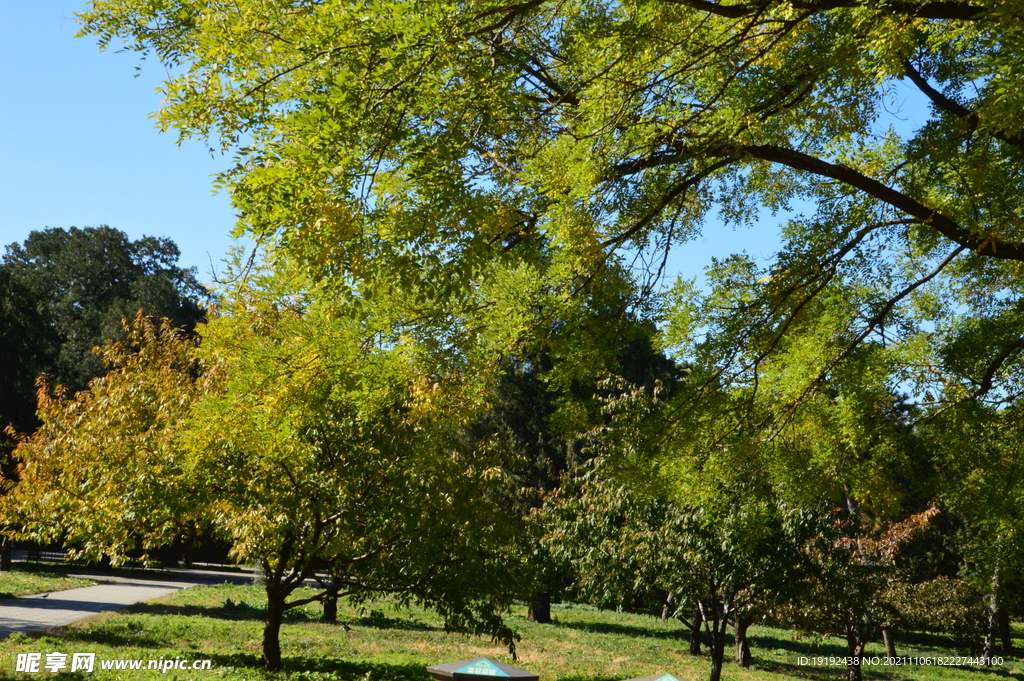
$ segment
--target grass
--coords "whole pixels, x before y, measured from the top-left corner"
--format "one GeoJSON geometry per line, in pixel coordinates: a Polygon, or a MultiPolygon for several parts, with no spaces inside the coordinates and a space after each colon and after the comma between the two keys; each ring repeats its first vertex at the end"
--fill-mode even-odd
{"type": "Polygon", "coordinates": [[[0,600],[25,595],[51,592],[95,585],[95,581],[84,579],[66,577],[58,572],[50,571],[39,571],[35,568],[19,565],[8,571],[0,572],[0,600]]]}
{"type": "MultiPolygon", "coordinates": [[[[281,633],[286,669],[273,675],[259,668],[264,600],[259,587],[222,585],[189,589],[115,613],[106,613],[41,636],[15,635],[0,644],[0,678],[38,678],[52,674],[18,675],[14,673],[15,654],[21,652],[96,652],[98,659],[211,659],[212,671],[101,671],[62,677],[86,679],[196,679],[308,681],[431,681],[423,669],[428,665],[484,655],[512,663],[506,651],[485,639],[445,633],[439,617],[423,609],[401,609],[387,602],[361,610],[340,602],[339,620],[352,626],[350,631],[320,621],[319,606],[311,605],[291,613],[281,633]]],[[[601,611],[586,605],[554,606],[555,625],[539,625],[525,621],[525,608],[516,609],[510,617],[523,636],[516,665],[539,675],[543,681],[611,681],[669,671],[684,681],[706,680],[709,666],[707,657],[694,658],[687,654],[687,637],[682,624],[641,615],[601,611]]],[[[723,674],[726,681],[821,681],[844,678],[845,668],[800,666],[799,657],[841,655],[844,648],[835,641],[803,641],[787,631],[753,626],[750,631],[755,662],[751,669],[738,669],[729,661],[723,674]]],[[[979,681],[1002,679],[1024,680],[1024,663],[1012,656],[999,668],[962,667],[867,667],[866,680],[979,681]]],[[[900,645],[900,655],[952,654],[949,641],[941,637],[921,635],[900,645]]],[[[871,645],[868,655],[883,655],[880,645],[871,645]]],[[[1016,645],[1024,644],[1018,627],[1016,645]]]]}

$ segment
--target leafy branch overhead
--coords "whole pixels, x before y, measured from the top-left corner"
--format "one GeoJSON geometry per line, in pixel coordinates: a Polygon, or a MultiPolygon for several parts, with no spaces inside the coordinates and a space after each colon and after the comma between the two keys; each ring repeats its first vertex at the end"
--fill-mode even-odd
{"type": "MultiPolygon", "coordinates": [[[[370,295],[397,285],[419,292],[428,316],[475,295],[475,287],[509,268],[530,267],[555,297],[520,301],[523,306],[547,305],[578,294],[596,268],[633,261],[636,253],[662,254],[722,222],[764,230],[771,211],[801,211],[785,233],[771,285],[751,293],[764,304],[768,322],[779,330],[797,298],[786,290],[828,296],[835,273],[859,271],[883,284],[894,304],[879,315],[879,327],[892,327],[911,301],[897,295],[960,246],[956,261],[921,291],[945,288],[964,298],[981,272],[1013,273],[1024,258],[1022,149],[1021,37],[1013,28],[1024,16],[1020,2],[720,2],[684,0],[373,3],[353,6],[332,2],[180,2],[171,7],[134,0],[101,0],[82,15],[83,33],[155,55],[182,70],[166,83],[160,125],[235,151],[237,163],[221,175],[242,215],[238,230],[279,241],[315,274],[370,295]],[[912,130],[891,113],[908,96],[931,105],[924,124],[912,130]]],[[[978,361],[1002,366],[998,349],[978,361]]]]}

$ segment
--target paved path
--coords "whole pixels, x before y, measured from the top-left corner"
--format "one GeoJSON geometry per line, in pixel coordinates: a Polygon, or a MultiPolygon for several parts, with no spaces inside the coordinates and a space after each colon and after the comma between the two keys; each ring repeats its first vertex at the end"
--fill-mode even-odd
{"type": "Polygon", "coordinates": [[[34,632],[68,624],[104,611],[115,610],[199,584],[214,584],[228,582],[244,584],[252,584],[252,575],[240,572],[196,570],[157,573],[154,579],[103,575],[76,574],[72,576],[107,582],[93,586],[3,600],[0,600],[0,638],[5,638],[13,632],[34,632]]]}

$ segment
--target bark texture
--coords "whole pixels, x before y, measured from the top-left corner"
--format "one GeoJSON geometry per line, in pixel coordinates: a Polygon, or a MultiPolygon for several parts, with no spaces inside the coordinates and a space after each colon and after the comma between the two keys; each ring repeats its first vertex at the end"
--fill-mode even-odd
{"type": "Polygon", "coordinates": [[[528,620],[532,622],[541,623],[552,623],[551,612],[551,592],[541,592],[533,595],[530,603],[528,613],[528,620]]]}
{"type": "Polygon", "coordinates": [[[271,593],[268,588],[268,606],[262,641],[264,664],[267,670],[272,671],[280,670],[282,661],[279,634],[285,607],[285,596],[271,593]]]}
{"type": "Polygon", "coordinates": [[[687,623],[689,630],[689,652],[691,655],[698,656],[701,654],[701,638],[703,619],[699,606],[695,604],[694,607],[691,620],[687,623]]]}
{"type": "Polygon", "coordinates": [[[752,660],[752,656],[747,636],[747,630],[751,622],[750,619],[741,615],[737,615],[736,619],[735,632],[736,664],[740,667],[745,668],[750,667],[752,660]]]}
{"type": "Polygon", "coordinates": [[[886,656],[890,658],[898,657],[897,650],[895,644],[895,633],[888,627],[883,627],[881,631],[886,652],[886,656]]]}

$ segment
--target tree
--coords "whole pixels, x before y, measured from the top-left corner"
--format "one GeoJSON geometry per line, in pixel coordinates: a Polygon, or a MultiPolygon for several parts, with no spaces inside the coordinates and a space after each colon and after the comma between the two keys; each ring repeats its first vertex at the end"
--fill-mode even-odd
{"type": "Polygon", "coordinates": [[[201,329],[203,344],[165,323],[159,328],[140,314],[125,343],[107,345],[108,372],[75,395],[40,393],[40,411],[45,424],[17,448],[22,482],[0,500],[5,518],[25,538],[65,542],[74,554],[93,559],[107,553],[116,563],[137,547],[152,549],[171,542],[187,529],[230,542],[235,559],[258,564],[264,574],[268,606],[263,641],[264,662],[270,670],[282,667],[279,631],[286,610],[336,594],[363,601],[391,592],[438,609],[452,629],[492,635],[514,648],[515,636],[499,615],[510,601],[514,570],[497,548],[508,527],[491,498],[503,476],[489,448],[465,448],[455,436],[477,411],[478,384],[457,373],[432,379],[421,372],[417,348],[407,339],[372,326],[387,317],[386,305],[368,308],[382,316],[360,316],[297,284],[302,278],[283,268],[240,281],[218,316],[201,329]],[[326,577],[331,588],[312,595],[295,593],[307,579],[326,577]]]}
{"type": "MultiPolygon", "coordinates": [[[[556,249],[541,271],[567,295],[616,252],[658,254],[692,237],[720,210],[724,223],[751,224],[771,210],[803,211],[788,224],[774,274],[758,291],[728,342],[760,337],[765,351],[751,360],[763,364],[809,299],[827,297],[838,274],[854,270],[882,285],[861,301],[862,330],[818,360],[804,382],[816,386],[859,344],[894,327],[893,317],[925,294],[945,287],[955,296],[981,295],[997,334],[990,343],[969,347],[974,391],[987,393],[1024,346],[1012,323],[1019,294],[1014,274],[1024,256],[1021,228],[1022,112],[1016,80],[1024,67],[1016,26],[1024,11],[1017,0],[863,3],[848,0],[715,2],[709,0],[553,1],[342,5],[330,2],[144,4],[133,0],[102,0],[83,16],[83,32],[183,67],[166,85],[161,125],[229,147],[247,137],[238,162],[220,180],[232,187],[244,229],[261,239],[276,235],[318,275],[403,284],[449,296],[472,287],[489,263],[518,255],[534,263],[538,242],[556,249]],[[927,122],[916,131],[885,130],[902,88],[911,88],[930,107],[927,122]]],[[[955,334],[938,333],[935,343],[953,342],[955,334]]]]}
{"type": "Polygon", "coordinates": [[[691,653],[698,654],[701,639],[710,650],[710,680],[717,681],[722,675],[727,628],[731,625],[736,629],[736,663],[745,667],[751,663],[745,632],[755,615],[765,615],[782,602],[790,586],[802,577],[796,549],[808,538],[807,525],[792,510],[774,504],[769,495],[745,485],[716,490],[717,504],[678,495],[678,491],[656,485],[626,485],[607,474],[597,474],[602,465],[614,465],[610,460],[596,460],[576,482],[583,487],[578,494],[563,494],[546,508],[549,531],[545,539],[555,554],[571,560],[578,576],[577,586],[582,595],[604,606],[631,606],[637,596],[653,592],[672,593],[676,606],[673,615],[687,622],[691,638],[691,653]]]}
{"type": "MultiPolygon", "coordinates": [[[[779,621],[802,630],[838,636],[847,644],[847,680],[861,681],[865,646],[890,628],[907,604],[894,597],[895,593],[910,591],[924,594],[927,590],[899,581],[895,562],[903,546],[925,530],[937,510],[932,508],[896,523],[891,523],[881,532],[871,533],[864,525],[864,519],[855,510],[838,509],[831,514],[818,515],[817,536],[800,547],[806,561],[805,592],[779,611],[779,621]]],[[[920,613],[922,604],[915,604],[920,613]]]]}
{"type": "Polygon", "coordinates": [[[543,543],[547,515],[543,509],[568,479],[575,476],[593,454],[582,433],[605,420],[600,408],[609,391],[609,376],[619,376],[625,381],[648,391],[671,393],[682,372],[653,346],[657,331],[651,319],[637,314],[628,296],[635,293],[620,270],[618,286],[603,286],[586,298],[586,303],[565,316],[549,320],[547,331],[531,343],[523,342],[500,361],[499,372],[490,389],[492,405],[473,429],[476,437],[494,439],[502,454],[509,477],[508,512],[523,517],[523,531],[515,533],[522,542],[512,542],[536,575],[522,595],[530,604],[528,614],[530,621],[550,623],[550,599],[570,583],[572,570],[567,560],[558,560],[543,543]]]}
{"type": "Polygon", "coordinates": [[[210,527],[203,519],[205,497],[202,489],[192,485],[188,461],[182,452],[180,438],[190,405],[202,390],[193,353],[196,341],[166,323],[157,325],[140,314],[127,328],[124,342],[108,342],[101,353],[107,370],[104,376],[92,380],[88,389],[74,394],[43,379],[39,380],[38,409],[43,425],[31,436],[23,436],[14,453],[18,461],[19,484],[8,487],[0,502],[5,526],[16,528],[19,537],[46,543],[67,542],[74,555],[97,561],[105,554],[113,557],[115,563],[137,547],[153,549],[197,528],[210,527]]]}
{"type": "Polygon", "coordinates": [[[46,372],[55,353],[58,340],[54,331],[46,322],[37,307],[29,290],[12,276],[6,268],[0,267],[0,355],[7,359],[0,366],[0,427],[0,475],[7,480],[13,479],[15,462],[9,455],[15,443],[6,429],[10,425],[16,432],[30,432],[37,424],[34,408],[35,379],[41,374],[46,372]]]}
{"type": "Polygon", "coordinates": [[[1010,637],[1003,635],[1012,585],[1024,572],[1024,537],[1022,533],[1021,501],[1024,497],[1024,478],[1022,474],[1022,434],[1019,424],[1020,402],[1014,397],[1011,404],[999,409],[972,402],[957,405],[945,411],[926,427],[926,434],[935,453],[936,465],[943,477],[942,500],[964,523],[956,542],[962,559],[961,574],[980,594],[984,594],[985,615],[983,659],[988,666],[997,652],[997,641],[1002,637],[1005,646],[1010,637]]]}
{"type": "Polygon", "coordinates": [[[52,327],[59,339],[59,347],[48,368],[52,381],[64,384],[71,392],[84,388],[90,379],[102,374],[102,362],[91,350],[106,340],[123,338],[122,319],[133,319],[139,309],[156,318],[167,318],[175,325],[191,330],[204,316],[202,306],[209,293],[196,281],[194,270],[183,270],[176,265],[179,255],[178,247],[167,238],[144,237],[133,242],[121,231],[105,226],[80,228],[52,228],[31,232],[24,242],[7,245],[1,268],[33,298],[39,315],[52,327]]]}
{"type": "MultiPolygon", "coordinates": [[[[204,315],[202,307],[209,294],[194,278],[194,271],[177,268],[178,249],[170,240],[147,237],[131,242],[123,232],[104,226],[68,229],[54,228],[31,232],[23,244],[8,244],[0,266],[0,351],[7,360],[0,370],[0,472],[5,480],[17,482],[16,461],[11,455],[15,442],[11,435],[32,433],[40,423],[36,413],[36,378],[45,374],[49,386],[63,386],[62,391],[78,391],[104,371],[101,358],[92,351],[108,340],[123,339],[122,319],[132,319],[141,308],[156,318],[167,317],[176,325],[190,330],[204,315]]],[[[6,540],[0,553],[5,564],[10,560],[6,540]]]]}
{"type": "MultiPolygon", "coordinates": [[[[31,232],[23,244],[8,244],[0,266],[0,322],[3,326],[3,356],[10,359],[0,371],[0,431],[12,424],[16,432],[30,433],[40,424],[35,413],[35,379],[45,373],[51,385],[62,385],[71,392],[85,388],[89,380],[103,373],[103,362],[92,350],[106,341],[123,339],[122,319],[133,319],[140,308],[155,318],[169,318],[173,324],[190,330],[203,318],[208,292],[195,280],[194,271],[177,268],[178,249],[170,240],[148,237],[131,242],[123,232],[105,226],[69,229],[53,228],[31,232]]],[[[2,444],[5,458],[9,453],[13,443],[2,444]]]]}
{"type": "Polygon", "coordinates": [[[267,668],[281,667],[278,631],[284,611],[325,596],[290,598],[303,582],[323,571],[344,597],[365,601],[385,593],[398,593],[440,610],[450,628],[493,635],[511,646],[515,638],[498,614],[513,594],[514,571],[498,550],[510,527],[492,499],[502,481],[498,460],[488,446],[468,447],[458,437],[480,408],[476,382],[459,373],[431,378],[425,371],[417,346],[375,324],[384,320],[352,312],[311,289],[296,288],[296,276],[281,268],[253,285],[241,283],[219,315],[204,328],[201,354],[217,379],[217,389],[202,399],[192,417],[189,437],[197,471],[225,518],[220,525],[237,559],[257,562],[265,574],[268,610],[263,647],[267,668]]]}

